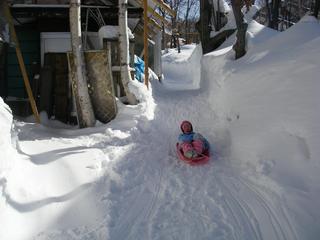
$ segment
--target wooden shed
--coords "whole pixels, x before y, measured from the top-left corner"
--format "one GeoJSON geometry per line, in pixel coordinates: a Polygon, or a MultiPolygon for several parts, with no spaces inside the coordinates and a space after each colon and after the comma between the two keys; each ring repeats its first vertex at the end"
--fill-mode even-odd
{"type": "MultiPolygon", "coordinates": [[[[66,123],[76,123],[75,118],[74,104],[72,100],[71,82],[69,74],[67,52],[71,52],[69,20],[69,0],[12,0],[10,5],[11,13],[15,21],[15,28],[21,46],[21,50],[34,97],[39,111],[46,111],[49,118],[53,118],[66,123]]],[[[15,116],[26,116],[32,114],[28,99],[23,82],[14,48],[8,44],[1,44],[0,63],[0,92],[1,96],[13,110],[15,116]]],[[[98,30],[105,25],[118,26],[118,1],[112,0],[86,0],[81,7],[81,19],[83,35],[83,41],[87,50],[100,50],[98,30]]],[[[142,1],[129,0],[128,15],[128,24],[131,30],[137,37],[130,40],[131,67],[134,67],[133,61],[134,55],[143,56],[141,47],[135,48],[136,43],[141,46],[143,38],[141,30],[144,22],[142,1]]],[[[119,64],[118,59],[118,40],[113,37],[105,37],[102,46],[111,57],[112,75],[113,86],[117,97],[121,97],[123,93],[118,68],[119,64]]],[[[149,6],[149,20],[156,14],[163,3],[162,0],[148,0],[152,3],[153,11],[153,16],[149,6]]],[[[154,25],[161,28],[162,20],[158,19],[158,23],[154,20],[150,21],[150,31],[148,35],[150,40],[154,35],[154,25]]]]}

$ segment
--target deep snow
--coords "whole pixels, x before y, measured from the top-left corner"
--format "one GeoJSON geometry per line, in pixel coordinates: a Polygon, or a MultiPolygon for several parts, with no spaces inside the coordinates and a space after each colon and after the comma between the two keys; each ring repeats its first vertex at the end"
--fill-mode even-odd
{"type": "Polygon", "coordinates": [[[234,55],[231,49],[232,38],[216,51],[201,57],[199,46],[192,45],[184,47],[180,55],[173,50],[162,57],[171,67],[165,67],[165,77],[161,85],[154,77],[149,91],[140,83],[134,82],[131,87],[142,102],[136,106],[126,106],[118,102],[119,110],[117,118],[106,125],[98,124],[95,128],[81,129],[71,129],[59,122],[44,120],[46,115],[42,114],[43,125],[16,120],[11,130],[12,116],[4,103],[0,100],[0,150],[2,154],[0,161],[0,239],[8,240],[137,239],[298,239],[317,240],[320,235],[320,196],[319,153],[320,131],[317,125],[320,119],[318,99],[319,80],[320,32],[319,22],[311,17],[307,17],[285,32],[278,33],[264,27],[253,21],[249,23],[248,35],[249,41],[247,55],[236,61],[232,60],[234,55]],[[213,147],[211,161],[205,166],[191,167],[178,160],[175,151],[175,144],[179,131],[179,123],[185,119],[192,120],[195,130],[206,136],[213,147]]]}

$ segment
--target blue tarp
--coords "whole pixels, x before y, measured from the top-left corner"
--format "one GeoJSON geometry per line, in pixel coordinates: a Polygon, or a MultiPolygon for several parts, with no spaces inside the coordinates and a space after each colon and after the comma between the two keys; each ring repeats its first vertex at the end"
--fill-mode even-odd
{"type": "Polygon", "coordinates": [[[134,61],[135,73],[135,77],[138,81],[142,82],[144,81],[143,77],[144,71],[144,61],[139,57],[135,55],[134,61]]]}

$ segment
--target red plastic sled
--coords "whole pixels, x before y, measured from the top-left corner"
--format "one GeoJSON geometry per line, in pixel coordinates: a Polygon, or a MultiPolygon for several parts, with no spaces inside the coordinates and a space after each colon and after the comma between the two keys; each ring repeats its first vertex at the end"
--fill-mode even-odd
{"type": "Polygon", "coordinates": [[[207,150],[200,156],[196,158],[189,158],[185,157],[183,153],[181,148],[180,147],[178,142],[176,145],[176,146],[178,157],[183,161],[191,165],[201,165],[205,164],[209,161],[210,157],[210,155],[209,150],[207,150]]]}

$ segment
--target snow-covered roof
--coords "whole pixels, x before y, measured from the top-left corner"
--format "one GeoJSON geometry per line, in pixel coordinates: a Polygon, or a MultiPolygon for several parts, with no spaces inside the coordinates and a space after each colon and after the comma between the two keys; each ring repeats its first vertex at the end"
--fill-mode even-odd
{"type": "MultiPolygon", "coordinates": [[[[106,25],[102,27],[98,30],[99,38],[114,39],[118,39],[119,35],[119,27],[117,26],[110,25],[106,25]]],[[[129,39],[133,39],[134,37],[134,36],[131,31],[129,27],[128,30],[129,39]]]]}

